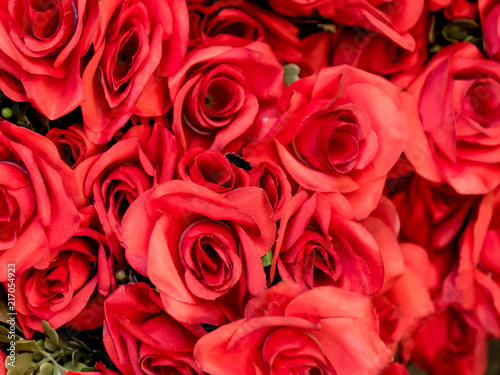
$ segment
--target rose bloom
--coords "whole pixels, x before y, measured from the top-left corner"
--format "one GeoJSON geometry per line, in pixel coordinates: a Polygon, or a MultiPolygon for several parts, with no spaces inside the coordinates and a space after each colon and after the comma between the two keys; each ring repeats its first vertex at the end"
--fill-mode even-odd
{"type": "Polygon", "coordinates": [[[96,32],[93,43],[95,53],[83,72],[86,100],[81,106],[84,120],[85,130],[90,140],[96,143],[104,143],[111,139],[116,131],[124,125],[133,113],[143,116],[158,116],[165,113],[170,105],[165,78],[178,67],[187,49],[189,26],[187,7],[184,1],[169,0],[165,1],[147,0],[102,0],[99,4],[99,13],[96,32]]]}
{"type": "MultiPolygon", "coordinates": [[[[422,68],[427,59],[427,45],[429,42],[428,32],[430,25],[430,18],[428,12],[423,12],[419,19],[407,20],[408,31],[414,38],[416,42],[416,46],[414,50],[410,51],[403,48],[384,35],[368,32],[362,33],[359,29],[353,28],[345,28],[341,31],[337,41],[329,51],[333,51],[330,65],[336,66],[337,65],[347,64],[369,72],[375,73],[386,76],[399,74],[411,71],[418,70],[422,68]],[[384,54],[379,52],[384,50],[384,54]]],[[[407,19],[403,16],[402,20],[407,19]]]]}
{"type": "Polygon", "coordinates": [[[442,311],[429,317],[421,327],[417,329],[412,337],[412,344],[411,359],[422,369],[430,374],[449,375],[481,375],[485,373],[487,363],[486,332],[470,323],[466,315],[451,306],[442,311]]]}
{"type": "Polygon", "coordinates": [[[273,209],[275,219],[278,220],[281,218],[285,205],[291,199],[291,186],[285,173],[281,167],[271,161],[263,161],[254,167],[249,171],[250,185],[259,187],[264,190],[273,209]]]}
{"type": "Polygon", "coordinates": [[[400,229],[400,221],[396,209],[390,200],[386,197],[382,196],[375,210],[371,213],[369,217],[360,221],[361,225],[368,230],[375,240],[378,246],[382,259],[384,272],[382,288],[377,293],[382,294],[392,286],[405,272],[405,264],[401,247],[398,241],[398,237],[400,229]]]}
{"type": "Polygon", "coordinates": [[[271,12],[249,2],[241,1],[222,0],[216,2],[212,5],[206,6],[199,4],[190,4],[188,8],[190,17],[190,47],[194,47],[205,40],[221,34],[227,34],[255,41],[261,41],[270,45],[274,53],[281,62],[294,62],[301,58],[301,44],[298,37],[299,29],[293,24],[271,12]]]}
{"type": "Polygon", "coordinates": [[[270,137],[275,126],[277,114],[274,106],[281,94],[283,86],[283,69],[267,44],[234,37],[229,35],[223,35],[206,41],[188,53],[180,68],[169,79],[169,88],[173,103],[173,121],[172,128],[177,141],[179,156],[195,146],[222,152],[238,152],[247,143],[254,143],[270,137]]]}
{"type": "Polygon", "coordinates": [[[314,11],[318,11],[321,16],[332,19],[337,24],[364,28],[369,31],[384,35],[405,49],[412,51],[415,47],[415,40],[407,31],[416,23],[422,12],[424,5],[424,0],[403,1],[393,0],[382,1],[374,0],[349,0],[345,1],[327,0],[270,0],[269,4],[274,11],[291,17],[306,17],[311,15],[314,11]]]}
{"type": "Polygon", "coordinates": [[[62,160],[73,169],[77,167],[82,162],[88,158],[106,150],[107,145],[97,145],[91,142],[86,135],[82,124],[74,124],[64,129],[53,128],[47,133],[46,137],[52,141],[56,146],[62,160]]]}
{"type": "Polygon", "coordinates": [[[197,374],[201,375],[202,372],[193,357],[193,349],[199,335],[205,332],[200,324],[183,325],[170,316],[163,310],[160,298],[156,291],[144,283],[123,285],[107,298],[105,304],[105,317],[103,333],[103,341],[107,352],[113,362],[123,375],[148,375],[179,374],[186,375],[197,374]]]}
{"type": "Polygon", "coordinates": [[[498,149],[500,142],[500,106],[500,78],[499,63],[485,59],[476,47],[469,43],[460,43],[444,48],[434,56],[424,71],[419,74],[403,93],[404,114],[407,118],[408,134],[408,141],[405,148],[405,154],[417,173],[426,179],[438,183],[448,182],[459,194],[486,194],[500,183],[500,156],[498,149]]]}
{"type": "Polygon", "coordinates": [[[222,194],[226,193],[236,188],[249,186],[250,180],[248,175],[245,170],[238,167],[231,163],[224,155],[219,152],[196,147],[186,152],[179,160],[176,170],[176,174],[179,179],[190,181],[207,188],[215,192],[222,194]]]}
{"type": "Polygon", "coordinates": [[[206,188],[188,181],[177,181],[164,183],[142,194],[129,208],[123,219],[122,232],[126,258],[131,266],[142,275],[147,276],[158,289],[166,311],[179,321],[190,323],[200,322],[216,325],[241,317],[244,303],[250,298],[266,291],[266,277],[260,260],[272,247],[276,234],[276,228],[271,207],[263,190],[255,187],[247,187],[233,190],[222,196],[206,188]]]}
{"type": "Polygon", "coordinates": [[[85,372],[81,372],[69,371],[64,374],[69,375],[84,375],[82,374],[89,375],[120,375],[120,374],[114,371],[107,369],[106,369],[105,365],[101,362],[99,362],[94,365],[96,371],[85,372]]]}
{"type": "Polygon", "coordinates": [[[428,9],[433,12],[435,12],[441,9],[444,9],[444,14],[447,18],[452,20],[462,18],[469,18],[473,19],[477,10],[477,6],[476,1],[472,0],[427,0],[426,4],[428,9]]]}
{"type": "Polygon", "coordinates": [[[397,208],[401,221],[401,237],[405,240],[421,245],[429,251],[433,251],[437,249],[442,249],[454,243],[457,237],[474,205],[478,204],[478,198],[474,196],[457,194],[449,185],[430,182],[419,176],[415,175],[408,178],[412,181],[407,185],[407,189],[403,189],[390,198],[397,208]]]}
{"type": "Polygon", "coordinates": [[[391,365],[387,368],[386,368],[382,374],[383,375],[409,375],[408,371],[406,369],[403,364],[397,363],[391,363],[391,365]]]}
{"type": "Polygon", "coordinates": [[[80,220],[75,204],[79,195],[75,177],[72,171],[60,158],[56,148],[49,140],[38,134],[4,121],[0,121],[0,204],[2,208],[0,218],[0,281],[7,281],[8,265],[14,263],[15,271],[18,275],[32,267],[46,268],[54,254],[54,248],[66,242],[78,228],[80,220]]]}
{"type": "Polygon", "coordinates": [[[66,243],[56,248],[57,253],[46,268],[40,269],[32,268],[16,276],[16,310],[18,314],[17,319],[25,337],[32,338],[34,330],[42,332],[42,320],[47,320],[52,327],[56,329],[71,321],[72,327],[80,330],[93,329],[101,326],[104,317],[102,305],[105,297],[114,287],[113,267],[114,263],[109,245],[105,237],[101,234],[89,228],[80,228],[66,243]]]}
{"type": "Polygon", "coordinates": [[[405,351],[401,354],[407,359],[409,355],[407,346],[411,344],[408,340],[424,318],[434,313],[435,309],[428,288],[429,279],[432,272],[428,254],[424,248],[411,243],[400,243],[400,249],[404,260],[403,267],[404,272],[397,278],[381,293],[376,296],[373,302],[378,314],[380,325],[381,337],[386,344],[396,353],[399,343],[403,344],[405,351]]]}
{"type": "Polygon", "coordinates": [[[458,262],[455,269],[450,273],[443,286],[448,292],[445,296],[450,296],[465,309],[469,311],[474,318],[487,332],[495,337],[500,337],[500,261],[499,257],[500,251],[500,187],[493,192],[483,197],[480,206],[474,210],[470,221],[463,231],[460,241],[460,250],[458,262]]]}
{"type": "Polygon", "coordinates": [[[498,61],[500,60],[500,4],[493,0],[479,0],[478,2],[480,15],[484,37],[486,50],[491,57],[498,61]]]}
{"type": "MultiPolygon", "coordinates": [[[[317,74],[297,81],[288,86],[281,103],[283,113],[275,143],[279,161],[290,176],[301,186],[306,189],[323,192],[340,192],[345,194],[353,206],[356,218],[366,217],[375,208],[381,195],[386,176],[398,159],[403,149],[406,138],[405,126],[398,109],[400,90],[385,79],[348,66],[324,68],[317,74]]],[[[273,157],[257,149],[247,151],[245,157],[258,159],[273,157]]]]}
{"type": "Polygon", "coordinates": [[[83,85],[80,75],[80,60],[89,49],[93,36],[98,8],[98,0],[83,0],[79,1],[59,0],[3,0],[0,5],[0,88],[8,97],[17,102],[28,101],[45,116],[54,120],[72,111],[85,100],[83,85]]]}
{"type": "Polygon", "coordinates": [[[331,194],[328,198],[320,193],[314,193],[310,198],[304,190],[292,197],[284,209],[279,228],[277,244],[274,250],[273,267],[271,274],[271,281],[275,265],[282,279],[296,282],[310,288],[327,285],[332,285],[348,290],[367,295],[372,295],[379,291],[384,280],[384,270],[380,252],[374,237],[352,216],[352,209],[346,199],[340,194],[331,194]]]}
{"type": "Polygon", "coordinates": [[[164,127],[156,123],[152,125],[140,125],[134,126],[115,144],[104,152],[87,159],[75,169],[81,192],[80,201],[81,207],[92,203],[95,207],[101,224],[108,239],[115,244],[122,240],[121,222],[126,211],[132,202],[152,186],[172,179],[176,160],[176,148],[174,136],[164,127]]]}
{"type": "Polygon", "coordinates": [[[202,337],[195,346],[194,354],[203,371],[214,375],[238,373],[247,374],[301,373],[328,374],[354,374],[379,375],[392,360],[392,354],[379,337],[377,319],[369,298],[350,292],[331,287],[319,287],[311,290],[291,282],[283,282],[271,288],[262,295],[249,301],[245,310],[245,318],[222,326],[202,337]]]}

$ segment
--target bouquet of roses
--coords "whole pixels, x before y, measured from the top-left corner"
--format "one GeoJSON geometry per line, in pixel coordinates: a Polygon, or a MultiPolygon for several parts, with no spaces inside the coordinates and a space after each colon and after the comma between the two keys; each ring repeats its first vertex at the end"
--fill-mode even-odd
{"type": "Polygon", "coordinates": [[[173,374],[252,375],[279,374],[396,375],[400,374],[481,375],[488,369],[488,341],[500,337],[500,1],[492,0],[4,0],[0,1],[0,321],[0,375],[103,374],[173,374]]]}

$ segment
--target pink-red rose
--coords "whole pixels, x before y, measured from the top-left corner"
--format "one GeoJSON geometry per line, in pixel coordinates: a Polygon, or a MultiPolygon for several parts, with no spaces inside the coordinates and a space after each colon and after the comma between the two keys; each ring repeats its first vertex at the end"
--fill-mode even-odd
{"type": "Polygon", "coordinates": [[[253,167],[249,172],[250,185],[260,187],[265,191],[274,212],[274,218],[278,221],[281,217],[285,206],[291,197],[291,186],[285,173],[280,166],[271,161],[264,161],[253,167]]]}
{"type": "Polygon", "coordinates": [[[111,139],[116,131],[124,125],[133,113],[143,116],[161,116],[168,110],[170,103],[167,90],[166,77],[178,67],[187,49],[189,26],[187,7],[185,1],[127,0],[103,0],[98,4],[100,9],[95,36],[93,41],[94,53],[83,74],[86,100],[81,106],[84,120],[85,130],[90,140],[96,143],[103,143],[111,139]]]}
{"type": "Polygon", "coordinates": [[[257,5],[244,1],[223,0],[215,2],[213,5],[207,6],[196,4],[189,5],[190,25],[190,47],[194,47],[203,41],[221,34],[227,34],[251,40],[264,42],[270,45],[274,53],[281,62],[294,62],[301,58],[301,44],[298,36],[299,30],[295,25],[257,5]]]}
{"type": "Polygon", "coordinates": [[[486,59],[474,45],[469,43],[460,43],[444,48],[434,56],[424,71],[419,74],[403,93],[404,113],[407,119],[408,139],[404,153],[414,167],[416,172],[426,179],[438,183],[448,183],[460,194],[485,194],[500,184],[500,154],[498,150],[500,143],[500,64],[486,59]]]}
{"type": "Polygon", "coordinates": [[[493,57],[495,60],[500,61],[500,4],[493,0],[479,0],[478,3],[486,49],[489,55],[493,57]]]}
{"type": "Polygon", "coordinates": [[[427,0],[427,8],[432,11],[435,12],[441,9],[444,9],[444,13],[447,18],[452,20],[462,18],[469,18],[473,19],[477,10],[477,5],[476,1],[472,0],[427,0]]]}
{"type": "Polygon", "coordinates": [[[404,239],[422,246],[431,251],[449,246],[455,240],[463,226],[472,208],[479,200],[473,196],[463,195],[458,194],[448,185],[433,183],[415,175],[405,189],[396,193],[391,199],[398,211],[401,221],[401,234],[404,239]]]}
{"type": "Polygon", "coordinates": [[[433,374],[452,375],[484,375],[487,363],[486,333],[472,324],[468,320],[466,315],[453,308],[449,307],[443,311],[429,317],[423,326],[418,329],[413,336],[414,346],[410,358],[423,370],[433,374]]]}
{"type": "Polygon", "coordinates": [[[98,0],[3,0],[0,5],[0,89],[14,101],[28,101],[45,116],[53,120],[66,114],[73,110],[85,100],[83,85],[80,75],[80,60],[89,49],[94,32],[98,6],[98,0]]]}
{"type": "Polygon", "coordinates": [[[292,198],[284,208],[280,223],[277,243],[274,252],[273,267],[277,264],[277,270],[283,280],[294,281],[304,286],[312,288],[319,286],[332,285],[344,289],[366,295],[372,295],[379,291],[384,281],[384,271],[381,255],[375,239],[370,234],[353,216],[351,207],[346,199],[340,194],[331,194],[328,198],[320,193],[314,193],[310,198],[305,191],[301,191],[292,198]]]}
{"type": "Polygon", "coordinates": [[[206,41],[195,49],[188,53],[181,67],[169,79],[169,88],[173,103],[173,131],[177,141],[180,156],[191,148],[200,147],[222,152],[238,152],[247,143],[254,143],[269,137],[274,129],[277,115],[274,107],[282,91],[283,85],[283,70],[268,45],[261,42],[253,42],[227,35],[223,35],[206,41]]]}
{"type": "Polygon", "coordinates": [[[0,124],[0,204],[2,208],[0,212],[0,281],[7,281],[8,264],[15,263],[15,271],[19,274],[33,267],[46,269],[55,252],[54,248],[66,242],[78,228],[80,220],[75,204],[77,200],[78,192],[75,176],[69,167],[60,159],[57,149],[49,140],[38,134],[12,124],[3,120],[0,124]]]}
{"type": "Polygon", "coordinates": [[[428,32],[430,25],[430,18],[427,12],[424,12],[420,18],[411,23],[414,25],[408,31],[414,38],[416,42],[416,48],[411,51],[405,49],[384,35],[371,33],[370,31],[363,32],[356,28],[345,28],[336,32],[340,34],[338,40],[330,50],[333,51],[331,61],[331,65],[337,65],[348,64],[369,72],[376,73],[387,76],[403,73],[412,70],[418,70],[422,68],[427,59],[427,45],[429,42],[428,32]]]}
{"type": "Polygon", "coordinates": [[[158,293],[143,282],[132,285],[122,286],[106,299],[105,306],[105,318],[103,336],[103,341],[109,356],[123,375],[150,375],[179,374],[184,375],[203,374],[193,357],[193,349],[198,335],[205,333],[201,325],[184,326],[167,314],[163,309],[158,293]]]}
{"type": "MultiPolygon", "coordinates": [[[[406,137],[405,125],[398,109],[399,104],[400,90],[385,79],[348,66],[341,66],[322,69],[318,74],[297,81],[290,85],[284,95],[282,105],[285,110],[281,120],[280,131],[275,141],[279,159],[287,172],[303,188],[323,192],[344,192],[353,205],[356,217],[365,217],[377,206],[387,174],[396,162],[403,150],[406,137]]],[[[259,158],[258,149],[253,156],[259,158]]]]}
{"type": "Polygon", "coordinates": [[[74,124],[65,129],[53,128],[47,133],[46,137],[52,141],[56,146],[62,160],[73,169],[77,167],[81,163],[88,158],[104,151],[105,151],[107,145],[96,145],[89,140],[84,131],[82,124],[74,124]]]}
{"type": "Polygon", "coordinates": [[[211,150],[207,150],[198,147],[188,150],[179,160],[176,170],[176,174],[179,179],[193,182],[221,194],[226,193],[236,188],[248,186],[250,185],[249,177],[246,171],[231,164],[225,156],[219,152],[211,150]]]}
{"type": "Polygon", "coordinates": [[[173,135],[165,128],[158,124],[152,125],[138,125],[133,127],[114,145],[102,153],[89,158],[82,163],[75,170],[81,190],[80,202],[81,206],[93,203],[104,231],[109,240],[115,244],[122,239],[121,224],[123,216],[131,203],[152,186],[172,179],[176,160],[176,147],[173,135]]]}
{"type": "Polygon", "coordinates": [[[261,296],[250,301],[245,308],[245,318],[222,326],[202,337],[197,343],[194,350],[195,357],[204,371],[214,375],[237,373],[249,375],[281,373],[285,368],[287,373],[334,374],[354,374],[379,375],[392,360],[392,353],[383,343],[378,334],[378,322],[369,298],[332,287],[320,287],[310,290],[291,282],[284,282],[273,287],[261,296]]]}
{"type": "Polygon", "coordinates": [[[449,275],[442,288],[448,292],[443,296],[451,298],[469,312],[483,329],[495,337],[500,337],[500,261],[499,257],[500,251],[500,188],[485,196],[479,206],[474,212],[470,221],[463,231],[459,244],[460,253],[457,266],[449,275]]]}
{"type": "Polygon", "coordinates": [[[266,277],[260,260],[271,248],[275,239],[276,229],[271,207],[264,192],[257,187],[247,187],[233,190],[222,196],[206,188],[187,181],[170,181],[154,188],[141,195],[130,207],[123,220],[122,231],[126,257],[131,266],[141,274],[147,276],[158,289],[166,311],[178,320],[189,323],[200,322],[216,325],[241,317],[244,303],[250,298],[266,291],[266,277]]]}
{"type": "Polygon", "coordinates": [[[393,0],[384,1],[372,0],[347,0],[343,1],[325,0],[270,0],[269,4],[275,11],[289,16],[300,17],[310,16],[314,11],[318,11],[323,17],[330,18],[337,24],[364,28],[372,32],[378,33],[386,36],[397,44],[408,50],[413,50],[415,47],[415,42],[412,36],[406,32],[414,25],[420,16],[424,7],[424,0],[403,1],[393,0]]]}
{"type": "Polygon", "coordinates": [[[33,268],[18,275],[15,281],[16,289],[16,310],[18,314],[17,318],[25,336],[29,339],[33,334],[33,330],[42,331],[42,320],[47,320],[52,327],[56,329],[71,321],[72,327],[80,330],[93,329],[101,326],[104,316],[102,305],[105,297],[114,287],[114,281],[113,268],[114,260],[110,255],[110,248],[104,236],[89,228],[81,228],[66,243],[56,248],[57,253],[46,268],[41,269],[33,268]]]}

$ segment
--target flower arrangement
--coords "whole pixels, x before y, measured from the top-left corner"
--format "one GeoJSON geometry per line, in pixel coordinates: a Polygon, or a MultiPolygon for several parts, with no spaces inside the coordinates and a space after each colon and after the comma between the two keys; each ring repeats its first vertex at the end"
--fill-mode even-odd
{"type": "Polygon", "coordinates": [[[488,371],[488,342],[500,336],[500,2],[491,0],[6,0],[0,3],[0,315],[0,375],[38,375],[287,374],[362,375],[447,374],[480,375],[488,371]]]}

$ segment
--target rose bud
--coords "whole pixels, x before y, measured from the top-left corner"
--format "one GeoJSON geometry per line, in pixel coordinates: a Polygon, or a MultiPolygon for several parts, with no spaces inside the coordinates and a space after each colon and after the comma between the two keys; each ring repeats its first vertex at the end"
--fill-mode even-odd
{"type": "Polygon", "coordinates": [[[186,152],[179,160],[176,170],[177,177],[182,180],[192,181],[213,191],[221,194],[226,193],[236,188],[249,186],[249,177],[245,170],[237,167],[228,160],[224,155],[217,151],[207,150],[197,147],[186,152]]]}

